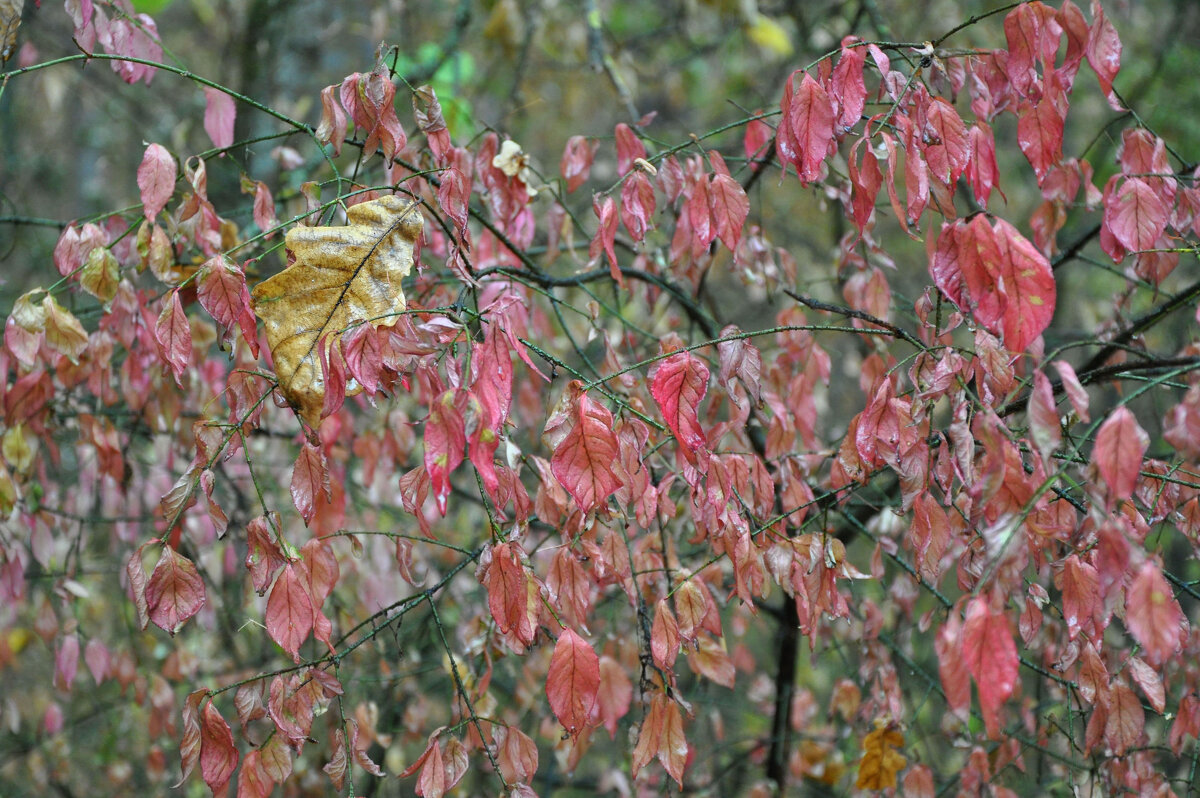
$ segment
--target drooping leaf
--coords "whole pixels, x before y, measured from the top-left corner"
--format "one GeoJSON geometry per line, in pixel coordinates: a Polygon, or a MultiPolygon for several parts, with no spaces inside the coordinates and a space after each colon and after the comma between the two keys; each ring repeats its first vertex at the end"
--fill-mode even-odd
{"type": "Polygon", "coordinates": [[[201,747],[200,752],[200,764],[202,777],[212,792],[213,796],[224,796],[238,762],[239,756],[233,741],[232,733],[229,726],[211,702],[204,704],[200,720],[201,747]]]}
{"type": "Polygon", "coordinates": [[[331,496],[330,480],[324,454],[321,448],[305,440],[293,468],[290,490],[294,503],[307,525],[311,521],[315,513],[319,497],[324,495],[326,501],[330,500],[331,496]]]}
{"type": "Polygon", "coordinates": [[[615,126],[614,132],[618,161],[618,175],[624,175],[632,169],[634,161],[639,158],[644,159],[647,154],[645,147],[631,127],[624,123],[620,123],[615,126]]]}
{"type": "Polygon", "coordinates": [[[713,177],[709,188],[708,197],[715,234],[730,251],[736,251],[741,238],[742,230],[749,213],[749,200],[740,184],[727,174],[718,174],[713,177]]]}
{"type": "MultiPolygon", "coordinates": [[[[613,420],[610,412],[581,392],[574,398],[573,412],[568,417],[569,430],[555,448],[550,462],[553,475],[571,495],[585,513],[600,507],[622,484],[616,470],[619,463],[619,448],[613,429],[613,420]]],[[[567,392],[574,393],[577,383],[572,383],[567,392]]]]}
{"type": "Polygon", "coordinates": [[[269,798],[274,788],[274,783],[262,761],[262,752],[256,749],[249,752],[243,760],[238,776],[237,798],[269,798]]]}
{"type": "Polygon", "coordinates": [[[1104,729],[1104,740],[1115,756],[1123,756],[1131,748],[1139,744],[1145,721],[1145,715],[1140,701],[1132,690],[1125,684],[1117,684],[1113,688],[1104,729]]]}
{"type": "Polygon", "coordinates": [[[1102,425],[1096,435],[1093,457],[1102,478],[1108,487],[1111,500],[1118,501],[1129,498],[1133,494],[1142,464],[1142,459],[1149,444],[1149,438],[1127,406],[1121,406],[1102,425]]]}
{"type": "Polygon", "coordinates": [[[904,734],[882,719],[875,719],[875,729],[867,734],[863,741],[863,755],[859,765],[859,771],[855,786],[860,789],[882,790],[896,787],[898,773],[907,765],[907,759],[897,751],[905,744],[904,734]]]}
{"type": "Polygon", "coordinates": [[[288,654],[298,661],[298,648],[313,629],[314,609],[304,578],[297,572],[296,564],[289,563],[283,569],[271,590],[266,607],[265,624],[269,634],[288,654]]]}
{"type": "Polygon", "coordinates": [[[491,559],[484,580],[488,595],[488,605],[501,633],[513,635],[522,645],[531,645],[536,631],[536,613],[531,619],[530,606],[530,572],[523,559],[520,543],[506,541],[491,548],[491,559]]]}
{"type": "Polygon", "coordinates": [[[637,744],[633,753],[632,769],[635,777],[641,768],[657,757],[668,773],[682,789],[682,777],[687,758],[688,746],[683,732],[681,715],[678,704],[662,692],[656,692],[640,728],[637,744]]]}
{"type": "Polygon", "coordinates": [[[285,244],[296,259],[288,268],[253,288],[254,311],[263,321],[283,395],[311,428],[319,424],[326,389],[317,347],[328,335],[330,340],[356,324],[369,323],[377,327],[395,325],[398,313],[406,308],[401,282],[413,266],[413,247],[422,230],[422,219],[416,203],[398,195],[390,195],[349,208],[347,227],[295,227],[286,234],[285,244]]]}
{"type": "Polygon", "coordinates": [[[657,363],[650,375],[650,390],[667,424],[679,443],[682,451],[689,462],[696,462],[697,455],[707,450],[706,438],[699,422],[698,408],[706,393],[709,374],[708,368],[700,359],[690,352],[677,352],[657,363]]]}
{"type": "Polygon", "coordinates": [[[651,650],[654,663],[662,670],[669,671],[673,668],[680,646],[679,626],[675,616],[666,600],[661,598],[656,604],[651,631],[651,650]]]}
{"type": "Polygon", "coordinates": [[[1130,251],[1142,251],[1154,248],[1167,225],[1170,209],[1160,194],[1147,180],[1140,178],[1127,178],[1116,192],[1106,197],[1104,223],[1120,244],[1130,251]]]}
{"type": "Polygon", "coordinates": [[[204,89],[206,104],[204,119],[204,128],[217,149],[225,149],[232,145],[234,137],[234,127],[236,112],[236,106],[234,100],[229,94],[206,85],[204,89]]]}
{"type": "Polygon", "coordinates": [[[1125,599],[1125,621],[1132,635],[1145,650],[1147,661],[1158,666],[1174,653],[1181,641],[1184,618],[1181,608],[1159,567],[1153,561],[1147,560],[1138,571],[1128,588],[1125,599]]]}
{"type": "Polygon", "coordinates": [[[182,385],[182,377],[191,359],[192,349],[192,337],[189,323],[180,302],[178,290],[173,290],[164,306],[155,327],[155,336],[160,356],[169,367],[178,385],[182,385]]]}
{"type": "Polygon", "coordinates": [[[570,628],[562,631],[556,644],[551,660],[546,682],[546,692],[551,707],[559,721],[569,734],[576,735],[586,727],[593,712],[600,686],[600,674],[599,659],[590,645],[570,628]]]}
{"type": "Polygon", "coordinates": [[[176,163],[166,148],[156,143],[151,143],[147,147],[137,171],[137,180],[143,205],[143,212],[147,221],[153,222],[156,216],[163,210],[173,193],[177,175],[176,163]]]}
{"type": "Polygon", "coordinates": [[[802,183],[812,182],[819,178],[821,165],[827,154],[834,137],[834,110],[828,94],[812,76],[805,72],[798,89],[793,93],[794,73],[788,80],[781,108],[787,129],[781,129],[777,135],[777,144],[783,162],[795,167],[802,183]]]}
{"type": "Polygon", "coordinates": [[[163,546],[162,554],[152,573],[146,586],[146,595],[149,619],[172,636],[189,619],[196,614],[205,603],[205,588],[194,563],[169,546],[163,546]]]}
{"type": "Polygon", "coordinates": [[[1019,663],[1010,622],[1003,612],[992,611],[984,597],[976,597],[968,605],[963,625],[961,643],[967,667],[976,682],[982,712],[989,736],[995,739],[999,732],[999,709],[1012,694],[1015,688],[1019,663]]]}

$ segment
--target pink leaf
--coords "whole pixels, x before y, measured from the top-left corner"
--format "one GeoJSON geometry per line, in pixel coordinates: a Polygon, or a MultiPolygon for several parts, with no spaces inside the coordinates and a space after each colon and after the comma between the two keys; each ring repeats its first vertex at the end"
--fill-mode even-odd
{"type": "Polygon", "coordinates": [[[239,759],[230,728],[210,701],[203,708],[200,721],[201,743],[200,763],[202,776],[214,796],[224,796],[239,759]]]}
{"type": "Polygon", "coordinates": [[[602,252],[607,256],[611,275],[618,284],[623,286],[623,280],[614,250],[615,236],[617,230],[618,216],[615,202],[612,197],[604,197],[602,201],[598,194],[593,200],[593,208],[599,222],[589,248],[589,259],[596,260],[602,252]]]}
{"type": "Polygon", "coordinates": [[[552,710],[568,733],[575,735],[585,728],[594,709],[600,686],[599,660],[592,647],[569,627],[559,637],[552,655],[546,683],[546,691],[552,710]]]}
{"type": "Polygon", "coordinates": [[[620,214],[621,220],[635,241],[642,241],[646,232],[652,224],[652,219],[655,209],[655,196],[653,187],[644,172],[637,170],[628,176],[622,188],[620,214]]]}
{"type": "Polygon", "coordinates": [[[1090,421],[1088,410],[1089,404],[1088,396],[1071,365],[1065,361],[1059,360],[1053,364],[1058,372],[1062,381],[1063,388],[1075,412],[1084,423],[1090,421]]]}
{"type": "MultiPolygon", "coordinates": [[[[584,512],[589,512],[601,506],[622,484],[616,472],[619,461],[619,451],[610,412],[581,393],[576,397],[572,421],[573,425],[555,449],[551,461],[551,469],[554,476],[572,496],[584,512]]],[[[574,390],[579,383],[572,383],[570,390],[574,390]]]]}
{"type": "Polygon", "coordinates": [[[701,360],[689,352],[678,352],[657,363],[650,375],[650,390],[668,426],[678,441],[685,456],[689,462],[696,463],[696,454],[706,451],[706,438],[699,422],[698,408],[706,393],[709,371],[701,360]]]}
{"type": "Polygon", "coordinates": [[[983,597],[975,597],[968,606],[962,632],[962,648],[967,667],[976,682],[982,712],[989,736],[997,740],[1000,730],[998,711],[1015,690],[1019,663],[1010,623],[1004,613],[992,611],[983,597]]]}
{"type": "Polygon", "coordinates": [[[173,636],[188,619],[198,612],[205,602],[205,588],[194,564],[170,546],[164,546],[162,554],[146,586],[146,596],[150,620],[173,636]]]}
{"type": "Polygon", "coordinates": [[[144,215],[148,221],[152,221],[163,210],[174,191],[177,173],[175,161],[164,147],[156,143],[151,143],[147,147],[137,173],[137,181],[140,191],[144,215]]]}
{"type": "Polygon", "coordinates": [[[182,377],[189,364],[192,352],[192,339],[190,327],[179,298],[179,290],[172,291],[159,316],[155,328],[155,337],[160,357],[170,368],[178,385],[182,385],[182,377]]]}
{"type": "Polygon", "coordinates": [[[1039,452],[1046,461],[1061,443],[1061,426],[1052,387],[1049,380],[1043,372],[1038,371],[1033,374],[1033,382],[1028,403],[1028,414],[1031,436],[1039,452]]]}
{"type": "Polygon", "coordinates": [[[618,123],[615,128],[615,137],[618,162],[618,174],[623,176],[632,169],[634,160],[646,158],[646,149],[634,131],[626,123],[618,123]]]}
{"type": "Polygon", "coordinates": [[[308,525],[316,511],[316,497],[323,493],[328,501],[331,497],[331,489],[324,455],[321,448],[305,441],[293,468],[291,484],[291,494],[295,505],[308,525]]]}
{"type": "Polygon", "coordinates": [[[560,164],[560,173],[567,182],[567,192],[571,193],[578,189],[587,179],[591,169],[597,147],[596,143],[589,143],[584,136],[573,136],[567,141],[560,164]]]}
{"type": "Polygon", "coordinates": [[[712,220],[715,228],[715,234],[730,251],[736,251],[746,219],[749,213],[749,201],[740,184],[729,175],[719,174],[713,177],[708,194],[712,220]]]}
{"type": "Polygon", "coordinates": [[[1104,223],[1121,245],[1132,251],[1142,251],[1155,247],[1167,224],[1170,209],[1161,196],[1146,180],[1139,178],[1128,178],[1116,192],[1106,197],[1104,205],[1104,223]]]}
{"type": "Polygon", "coordinates": [[[776,139],[781,150],[781,162],[795,166],[802,184],[812,182],[819,178],[821,165],[827,155],[834,136],[834,113],[832,103],[822,86],[805,72],[799,89],[792,95],[792,84],[795,74],[789,77],[782,106],[788,131],[781,131],[776,139]],[[795,146],[794,153],[787,150],[787,144],[795,146]]]}
{"type": "Polygon", "coordinates": [[[1108,98],[1110,106],[1115,110],[1123,110],[1112,91],[1112,84],[1121,67],[1122,46],[1118,35],[1113,25],[1106,17],[1099,3],[1093,0],[1092,7],[1093,23],[1089,31],[1086,52],[1086,59],[1096,73],[1102,90],[1108,98]]]}
{"type": "Polygon", "coordinates": [[[206,108],[204,118],[204,128],[217,149],[226,149],[232,145],[234,138],[234,126],[236,111],[234,99],[224,92],[205,85],[204,90],[206,102],[206,108]]]}
{"type": "Polygon", "coordinates": [[[1149,438],[1127,406],[1121,406],[1107,419],[1097,432],[1093,453],[1093,458],[1104,481],[1108,486],[1110,499],[1120,501],[1132,496],[1142,464],[1142,459],[1149,444],[1149,438]]]}
{"type": "Polygon", "coordinates": [[[1160,569],[1153,561],[1147,560],[1140,568],[1128,587],[1125,599],[1125,622],[1134,638],[1144,648],[1147,660],[1154,665],[1160,665],[1175,653],[1182,639],[1182,626],[1184,618],[1181,608],[1160,569]]]}
{"type": "Polygon", "coordinates": [[[312,629],[314,616],[312,602],[303,577],[297,573],[296,564],[288,563],[280,574],[271,590],[266,609],[265,622],[268,633],[288,654],[298,661],[298,649],[312,629]]]}

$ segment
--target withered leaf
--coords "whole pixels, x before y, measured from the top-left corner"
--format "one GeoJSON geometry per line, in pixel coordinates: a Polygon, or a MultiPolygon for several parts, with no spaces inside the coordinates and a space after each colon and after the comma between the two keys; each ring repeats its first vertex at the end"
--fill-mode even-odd
{"type": "Polygon", "coordinates": [[[422,231],[422,218],[415,202],[405,196],[392,195],[350,207],[347,226],[295,227],[286,234],[285,243],[295,262],[253,289],[254,310],[264,324],[282,394],[308,425],[314,428],[319,424],[326,389],[319,349],[356,324],[369,323],[377,327],[393,325],[406,304],[401,282],[413,266],[414,243],[422,231]]]}
{"type": "Polygon", "coordinates": [[[17,33],[21,23],[23,0],[0,0],[0,64],[7,62],[14,52],[16,48],[17,33]]]}

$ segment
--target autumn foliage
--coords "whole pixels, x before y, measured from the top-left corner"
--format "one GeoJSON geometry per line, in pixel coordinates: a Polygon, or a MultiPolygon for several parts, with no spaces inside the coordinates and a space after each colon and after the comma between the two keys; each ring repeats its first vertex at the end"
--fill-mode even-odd
{"type": "MultiPolygon", "coordinates": [[[[769,107],[666,143],[652,114],[571,136],[547,160],[493,129],[455,130],[434,87],[401,81],[396,47],[310,97],[313,119],[296,119],[164,58],[156,23],[123,0],[67,2],[77,54],[12,67],[0,94],[45,69],[112,68],[126,84],[172,81],[191,93],[209,150],[151,142],[125,172],[141,204],[70,222],[10,306],[4,329],[0,485],[0,673],[25,680],[45,650],[38,691],[9,701],[5,722],[33,764],[0,764],[0,793],[46,794],[45,749],[68,749],[93,693],[127,705],[138,733],[111,744],[133,766],[114,790],[147,795],[199,780],[215,795],[472,794],[801,794],[806,783],[848,794],[1182,794],[1195,773],[1200,704],[1195,551],[1200,550],[1200,284],[1189,275],[1200,230],[1200,170],[1182,160],[1121,95],[1122,42],[1100,5],[1021,3],[922,43],[847,35],[829,54],[794,67],[769,107]],[[276,127],[305,180],[278,185],[246,170],[237,119],[249,113],[276,127]],[[1116,153],[1097,161],[1069,131],[1074,103],[1090,102],[1116,153]],[[817,256],[783,246],[797,225],[836,228],[836,247],[817,256]]],[[[66,771],[91,767],[62,753],[66,771]]]]}

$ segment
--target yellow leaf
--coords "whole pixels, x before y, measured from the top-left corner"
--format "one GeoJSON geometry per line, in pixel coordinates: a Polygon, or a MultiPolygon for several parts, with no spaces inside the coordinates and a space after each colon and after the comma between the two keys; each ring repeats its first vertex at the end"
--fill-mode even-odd
{"type": "Polygon", "coordinates": [[[891,724],[879,719],[875,719],[875,729],[863,739],[863,756],[860,762],[856,788],[877,790],[896,787],[897,775],[907,764],[907,759],[896,750],[904,745],[904,736],[891,724]]]}
{"type": "Polygon", "coordinates": [[[406,306],[401,281],[413,267],[413,247],[422,230],[422,218],[415,202],[395,194],[349,208],[347,227],[296,227],[287,233],[284,243],[295,259],[289,267],[253,288],[254,310],[264,324],[282,394],[310,427],[318,426],[326,390],[318,344],[331,341],[347,329],[361,323],[390,327],[406,306]]]}
{"type": "Polygon", "coordinates": [[[16,47],[17,33],[21,23],[23,0],[0,0],[0,64],[6,62],[12,55],[16,47]]]}
{"type": "Polygon", "coordinates": [[[771,18],[757,13],[747,27],[747,34],[751,41],[761,48],[781,57],[792,55],[793,47],[790,38],[786,30],[777,22],[771,18]]]}

